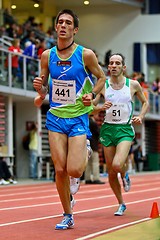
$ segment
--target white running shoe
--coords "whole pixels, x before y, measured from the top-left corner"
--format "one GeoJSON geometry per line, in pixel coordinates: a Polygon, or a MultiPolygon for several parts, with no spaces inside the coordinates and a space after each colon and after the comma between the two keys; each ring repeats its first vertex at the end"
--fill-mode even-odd
{"type": "Polygon", "coordinates": [[[5,179],[1,179],[0,181],[0,185],[8,185],[9,183],[10,182],[3,180],[5,179]]]}
{"type": "Polygon", "coordinates": [[[79,189],[80,185],[80,178],[76,178],[70,177],[70,191],[71,195],[73,195],[77,193],[79,189]]]}
{"type": "Polygon", "coordinates": [[[113,214],[116,216],[123,216],[124,212],[126,209],[126,205],[124,204],[120,204],[118,210],[113,214]]]}
{"type": "Polygon", "coordinates": [[[17,181],[12,179],[9,179],[9,183],[12,184],[17,184],[17,181]]]}

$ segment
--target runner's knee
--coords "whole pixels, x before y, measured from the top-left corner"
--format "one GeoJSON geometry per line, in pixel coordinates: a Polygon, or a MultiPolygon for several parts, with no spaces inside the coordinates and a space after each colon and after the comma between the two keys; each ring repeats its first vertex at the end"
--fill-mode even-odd
{"type": "Polygon", "coordinates": [[[80,167],[81,168],[76,167],[78,168],[73,168],[68,170],[68,175],[73,177],[76,178],[80,178],[82,175],[84,171],[84,168],[80,167]]]}
{"type": "Polygon", "coordinates": [[[121,162],[116,162],[115,164],[113,161],[112,167],[113,171],[117,173],[122,171],[122,167],[124,167],[119,163],[121,162]]]}

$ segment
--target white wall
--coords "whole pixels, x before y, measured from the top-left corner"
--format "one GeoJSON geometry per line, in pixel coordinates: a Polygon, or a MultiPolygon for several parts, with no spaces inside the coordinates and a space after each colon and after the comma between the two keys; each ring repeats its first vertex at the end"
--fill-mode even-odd
{"type": "Polygon", "coordinates": [[[78,34],[76,35],[76,39],[79,43],[96,50],[99,55],[99,60],[103,62],[105,54],[110,48],[114,52],[121,52],[126,58],[128,73],[132,73],[133,69],[133,42],[149,43],[160,42],[160,32],[158,29],[158,25],[160,21],[160,14],[152,15],[147,15],[141,14],[140,10],[134,7],[123,4],[118,5],[108,5],[108,7],[102,8],[86,8],[86,10],[78,9],[74,9],[79,17],[80,19],[80,28],[78,34]]]}

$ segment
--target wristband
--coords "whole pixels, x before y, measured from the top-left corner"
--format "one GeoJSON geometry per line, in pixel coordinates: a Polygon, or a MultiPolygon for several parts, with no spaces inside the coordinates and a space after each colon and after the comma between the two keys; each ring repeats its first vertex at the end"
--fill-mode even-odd
{"type": "Polygon", "coordinates": [[[96,97],[96,93],[94,92],[92,92],[92,99],[95,99],[96,97]]]}

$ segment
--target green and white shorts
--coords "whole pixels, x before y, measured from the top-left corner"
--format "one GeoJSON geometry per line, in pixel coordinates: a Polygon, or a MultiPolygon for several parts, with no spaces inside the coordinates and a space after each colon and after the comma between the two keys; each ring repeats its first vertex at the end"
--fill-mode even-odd
{"type": "Polygon", "coordinates": [[[100,140],[101,144],[107,147],[110,146],[117,146],[120,142],[125,141],[130,141],[132,142],[135,136],[135,132],[133,126],[130,124],[113,124],[103,123],[103,124],[100,131],[100,140]]]}

